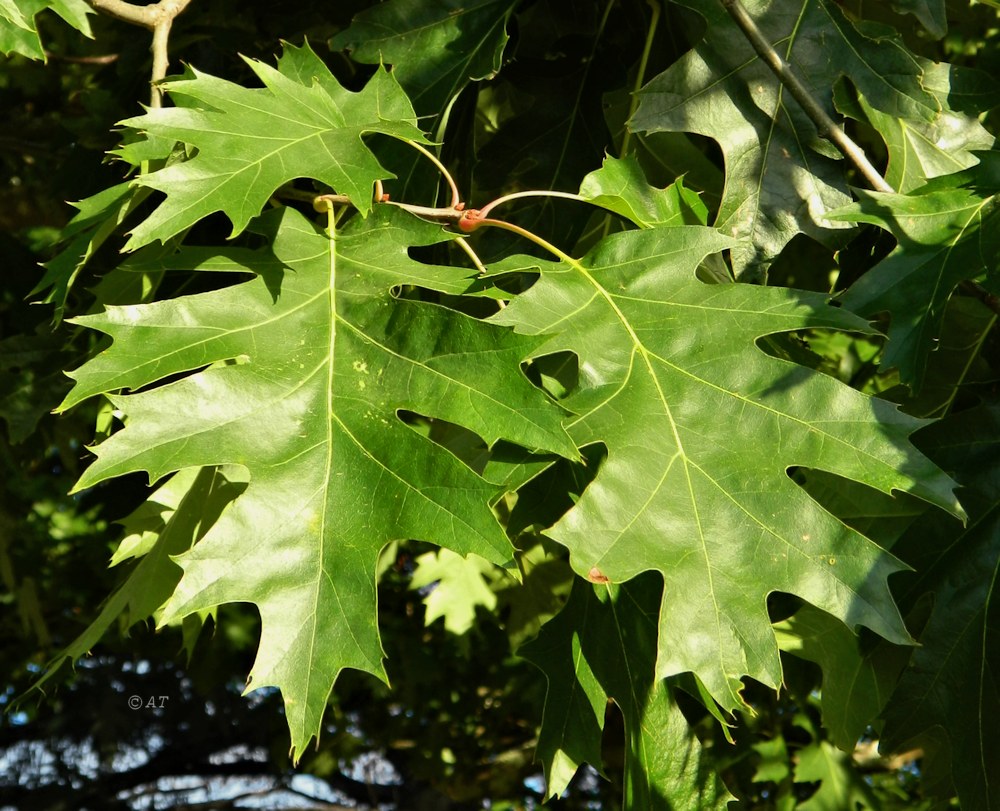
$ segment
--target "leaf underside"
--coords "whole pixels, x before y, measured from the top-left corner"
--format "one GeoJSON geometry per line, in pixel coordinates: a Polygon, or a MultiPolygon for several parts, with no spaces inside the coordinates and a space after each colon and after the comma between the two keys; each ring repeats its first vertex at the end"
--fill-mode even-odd
{"type": "Polygon", "coordinates": [[[625,720],[626,746],[624,803],[627,809],[658,811],[695,811],[726,808],[732,797],[702,759],[702,749],[675,702],[669,685],[654,675],[658,608],[662,590],[657,578],[646,575],[623,586],[592,586],[577,579],[567,604],[559,615],[545,625],[537,638],[518,651],[544,672],[549,684],[537,751],[545,766],[548,797],[562,793],[582,762],[601,766],[601,735],[608,700],[615,701],[625,720]]]}
{"type": "Polygon", "coordinates": [[[994,270],[1000,257],[1000,231],[998,224],[1000,181],[1000,161],[994,153],[984,154],[981,163],[967,170],[931,181],[907,195],[858,192],[860,201],[831,214],[839,219],[872,223],[891,233],[897,239],[897,247],[845,292],[842,303],[851,310],[869,316],[882,312],[890,313],[889,342],[880,364],[898,368],[901,380],[918,392],[923,383],[929,356],[936,346],[949,297],[961,281],[976,280],[992,290],[999,289],[994,270]]]}
{"type": "MultiPolygon", "coordinates": [[[[839,152],[817,135],[816,127],[761,60],[720,3],[709,0],[686,0],[682,3],[700,14],[708,23],[704,39],[669,69],[650,81],[640,93],[640,104],[630,126],[637,131],[695,132],[718,141],[726,161],[726,184],[715,226],[742,240],[732,253],[736,275],[760,276],[796,233],[803,233],[832,248],[841,243],[840,224],[826,217],[827,212],[850,201],[839,152]]],[[[923,65],[904,48],[898,37],[880,29],[877,39],[866,36],[829,0],[774,3],[757,0],[744,4],[768,40],[831,116],[835,116],[832,88],[844,76],[862,93],[871,109],[926,131],[949,114],[953,124],[975,126],[973,118],[943,108],[944,98],[925,87],[923,65]]]]}

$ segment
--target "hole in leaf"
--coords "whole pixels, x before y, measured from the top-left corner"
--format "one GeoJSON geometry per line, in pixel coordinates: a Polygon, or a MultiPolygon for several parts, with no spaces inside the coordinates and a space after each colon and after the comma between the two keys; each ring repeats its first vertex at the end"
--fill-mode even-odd
{"type": "Polygon", "coordinates": [[[560,459],[519,489],[507,522],[508,537],[514,538],[532,528],[544,529],[552,526],[576,503],[586,488],[593,480],[607,455],[607,448],[602,442],[581,449],[582,463],[560,459]]]}
{"type": "Polygon", "coordinates": [[[407,253],[410,259],[422,264],[436,266],[449,263],[447,247],[447,242],[443,242],[427,245],[423,245],[411,246],[407,248],[407,253]]]}
{"type": "Polygon", "coordinates": [[[482,475],[491,454],[486,442],[475,433],[461,426],[444,420],[427,417],[418,413],[406,410],[398,410],[397,415],[402,422],[421,435],[441,446],[478,474],[482,475]]]}
{"type": "Polygon", "coordinates": [[[839,269],[831,249],[826,247],[804,234],[798,234],[786,245],[779,256],[767,271],[767,281],[769,285],[826,293],[830,290],[831,279],[835,279],[839,269]]]}
{"type": "Polygon", "coordinates": [[[438,295],[438,303],[450,309],[457,311],[475,318],[484,319],[494,315],[499,309],[497,302],[490,297],[457,296],[442,293],[438,295]]]}
{"type": "MultiPolygon", "coordinates": [[[[134,394],[141,393],[167,386],[197,374],[209,368],[212,364],[208,364],[193,369],[174,373],[152,382],[148,384],[129,391],[130,394],[134,394]]],[[[226,364],[226,361],[220,361],[219,364],[226,364]]]]}
{"type": "MultiPolygon", "coordinates": [[[[824,471],[801,467],[789,469],[788,474],[813,500],[849,527],[871,539],[884,548],[890,549],[911,524],[926,513],[929,508],[927,504],[914,496],[900,492],[890,495],[859,482],[824,471]]],[[[811,540],[808,529],[803,529],[801,543],[806,546],[811,540]]],[[[827,554],[827,565],[836,565],[836,556],[827,554]],[[828,564],[832,557],[835,563],[828,564]]],[[[817,556],[824,551],[817,548],[817,556]]]]}
{"type": "Polygon", "coordinates": [[[544,391],[556,400],[562,400],[574,391],[578,384],[579,378],[579,364],[577,354],[570,352],[559,352],[537,358],[522,364],[522,369],[530,381],[537,387],[544,391]]]}
{"type": "MultiPolygon", "coordinates": [[[[867,393],[875,394],[885,386],[876,378],[879,372],[878,365],[884,341],[880,336],[851,333],[827,329],[807,329],[799,331],[762,336],[756,340],[757,347],[770,356],[795,363],[799,367],[819,372],[867,393]]],[[[789,380],[798,379],[804,374],[804,369],[794,370],[787,376],[789,380]]]]}
{"type": "Polygon", "coordinates": [[[531,288],[541,276],[536,267],[532,265],[516,271],[499,273],[495,276],[488,276],[483,279],[483,285],[489,285],[513,296],[521,294],[531,288]]]}
{"type": "Polygon", "coordinates": [[[801,606],[803,602],[800,598],[794,595],[782,592],[771,592],[767,598],[767,606],[769,618],[772,623],[781,621],[793,615],[801,606]]]}

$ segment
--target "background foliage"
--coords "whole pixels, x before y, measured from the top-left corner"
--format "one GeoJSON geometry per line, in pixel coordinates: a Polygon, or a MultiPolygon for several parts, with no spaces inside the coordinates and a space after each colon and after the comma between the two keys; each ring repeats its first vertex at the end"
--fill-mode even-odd
{"type": "Polygon", "coordinates": [[[166,0],[143,8],[95,0],[0,1],[3,280],[0,284],[0,529],[3,803],[12,808],[274,807],[707,809],[1000,808],[995,584],[1000,564],[996,202],[1000,173],[995,143],[1000,21],[993,3],[662,0],[353,0],[336,4],[166,0]],[[741,7],[802,83],[806,107],[751,45],[741,7]],[[874,168],[844,158],[822,115],[838,121],[874,168]],[[167,41],[172,75],[146,101],[167,41]]]}

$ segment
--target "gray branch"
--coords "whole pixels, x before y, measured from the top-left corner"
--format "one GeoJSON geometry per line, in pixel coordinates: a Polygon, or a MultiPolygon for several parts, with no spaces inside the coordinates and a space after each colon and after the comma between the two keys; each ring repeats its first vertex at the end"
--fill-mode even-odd
{"type": "Polygon", "coordinates": [[[720,0],[725,8],[761,58],[770,68],[816,126],[820,136],[828,138],[846,158],[850,160],[875,191],[890,193],[894,190],[870,162],[864,152],[826,112],[795,73],[791,66],[770,44],[739,0],[720,0]]]}

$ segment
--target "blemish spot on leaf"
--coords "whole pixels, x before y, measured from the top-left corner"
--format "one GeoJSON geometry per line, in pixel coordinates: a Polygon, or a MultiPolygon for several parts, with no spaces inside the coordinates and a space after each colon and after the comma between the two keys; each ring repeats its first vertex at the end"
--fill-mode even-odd
{"type": "Polygon", "coordinates": [[[610,582],[609,578],[600,571],[602,570],[595,566],[590,569],[587,578],[590,582],[601,584],[610,582]]]}

